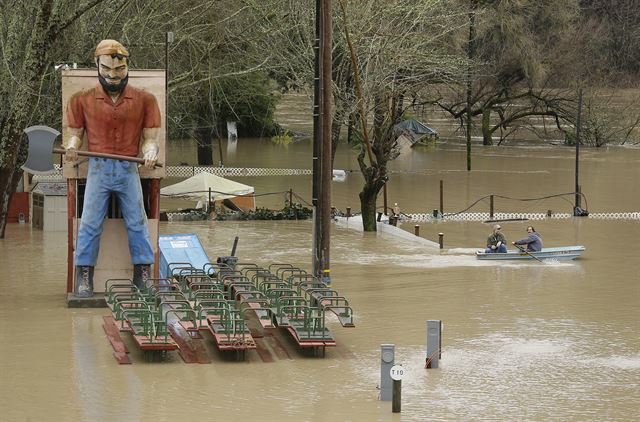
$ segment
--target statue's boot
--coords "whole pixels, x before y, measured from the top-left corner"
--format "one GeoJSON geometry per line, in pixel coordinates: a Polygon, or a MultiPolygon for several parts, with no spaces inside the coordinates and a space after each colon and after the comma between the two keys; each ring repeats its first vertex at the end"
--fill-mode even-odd
{"type": "Polygon", "coordinates": [[[74,296],[81,298],[88,298],[93,296],[93,286],[94,266],[76,266],[76,279],[75,277],[76,284],[74,296]]]}
{"type": "Polygon", "coordinates": [[[148,285],[148,281],[151,276],[151,265],[147,264],[135,264],[133,272],[133,284],[142,292],[146,292],[148,285]]]}

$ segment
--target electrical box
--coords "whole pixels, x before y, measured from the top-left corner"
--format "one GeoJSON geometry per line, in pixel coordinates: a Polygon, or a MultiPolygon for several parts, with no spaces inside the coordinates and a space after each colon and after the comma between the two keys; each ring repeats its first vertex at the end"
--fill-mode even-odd
{"type": "Polygon", "coordinates": [[[427,364],[427,368],[438,368],[439,364],[439,360],[441,355],[441,332],[442,322],[439,320],[427,320],[427,354],[426,358],[427,364]]]}
{"type": "Polygon", "coordinates": [[[390,374],[390,369],[394,366],[395,360],[395,344],[383,344],[381,347],[381,368],[380,391],[380,400],[385,401],[392,401],[393,385],[393,381],[390,374]]]}

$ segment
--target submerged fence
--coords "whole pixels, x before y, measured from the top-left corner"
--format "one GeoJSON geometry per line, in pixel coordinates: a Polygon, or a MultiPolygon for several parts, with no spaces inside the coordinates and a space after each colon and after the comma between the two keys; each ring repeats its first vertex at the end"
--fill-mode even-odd
{"type": "MultiPolygon", "coordinates": [[[[556,213],[552,214],[544,213],[494,213],[492,217],[489,213],[476,212],[478,213],[459,213],[441,216],[434,216],[433,214],[421,213],[401,213],[403,220],[412,221],[422,221],[427,222],[448,221],[514,221],[554,219],[563,219],[574,218],[573,214],[567,213],[556,213]]],[[[578,218],[603,219],[634,220],[640,220],[640,212],[615,212],[613,213],[591,213],[585,217],[575,217],[578,218]]]]}
{"type": "MultiPolygon", "coordinates": [[[[299,175],[311,175],[313,170],[309,169],[264,168],[235,167],[200,166],[166,166],[166,177],[175,177],[188,178],[202,172],[212,173],[218,176],[232,176],[236,177],[245,176],[276,176],[299,175]]],[[[54,169],[51,173],[44,175],[34,175],[34,181],[58,181],[62,180],[62,169],[60,165],[55,164],[54,169]]]]}
{"type": "MultiPolygon", "coordinates": [[[[499,198],[505,200],[525,202],[538,201],[560,197],[575,196],[576,192],[558,194],[535,198],[516,198],[495,194],[487,195],[478,199],[461,211],[449,213],[443,213],[443,188],[441,180],[440,185],[440,209],[429,213],[400,213],[400,219],[408,221],[422,221],[426,222],[435,221],[491,221],[565,219],[573,217],[572,213],[554,213],[549,210],[545,213],[527,212],[494,212],[494,198],[499,198]],[[467,212],[474,207],[489,200],[489,212],[467,212]]],[[[312,175],[312,169],[261,168],[239,167],[193,166],[183,165],[185,166],[166,166],[167,177],[187,178],[202,172],[206,172],[221,176],[277,176],[300,175],[312,175]]],[[[626,220],[640,220],[640,212],[615,212],[595,213],[591,212],[588,216],[579,218],[626,220]]],[[[55,169],[52,173],[45,175],[34,175],[33,181],[62,181],[62,169],[59,165],[55,165],[55,169]]],[[[311,206],[310,201],[305,200],[290,189],[287,191],[256,194],[252,196],[279,195],[287,195],[289,204],[293,202],[293,197],[307,206],[311,206]]],[[[345,216],[350,213],[348,209],[346,213],[334,208],[335,214],[345,216]]],[[[583,193],[577,192],[583,198],[586,208],[587,200],[583,193]]]]}

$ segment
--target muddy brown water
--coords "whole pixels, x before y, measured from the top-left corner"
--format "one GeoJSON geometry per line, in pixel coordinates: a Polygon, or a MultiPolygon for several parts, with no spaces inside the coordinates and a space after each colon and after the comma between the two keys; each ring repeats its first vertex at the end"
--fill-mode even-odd
{"type": "MultiPolygon", "coordinates": [[[[66,233],[43,232],[18,224],[8,225],[5,239],[0,240],[0,419],[8,421],[88,421],[251,420],[270,421],[577,420],[635,420],[640,400],[640,276],[638,253],[640,220],[573,218],[532,221],[547,246],[585,244],[587,252],[577,261],[553,264],[478,262],[472,255],[490,233],[490,225],[479,222],[402,223],[407,232],[420,223],[422,237],[437,241],[437,232],[445,233],[444,251],[389,235],[379,235],[338,227],[332,227],[332,275],[334,288],[349,298],[355,311],[356,328],[344,329],[331,317],[328,324],[338,344],[322,358],[300,352],[284,334],[275,338],[287,353],[271,351],[273,362],[264,362],[256,352],[249,352],[245,362],[235,362],[216,353],[210,336],[205,338],[212,363],[186,365],[174,351],[162,363],[146,363],[139,352],[132,350],[133,365],[117,365],[101,325],[107,309],[66,309],[64,298],[66,279],[66,233]],[[405,366],[402,414],[391,414],[391,403],[378,401],[380,347],[384,343],[396,344],[396,360],[405,366]],[[425,371],[425,320],[440,319],[444,322],[441,368],[425,371]]],[[[514,198],[535,198],[574,190],[574,150],[548,147],[474,148],[473,172],[466,172],[464,148],[452,142],[435,148],[408,150],[393,165],[388,198],[405,212],[429,212],[439,206],[439,179],[445,184],[445,212],[460,211],[484,195],[493,193],[514,198]]],[[[162,222],[161,233],[196,233],[210,257],[229,254],[234,236],[239,236],[238,254],[242,261],[264,265],[284,261],[310,269],[311,222],[252,222],[162,222]]],[[[581,152],[581,182],[591,212],[640,212],[640,148],[613,148],[581,152]]],[[[310,168],[310,144],[304,141],[286,146],[272,144],[269,140],[240,140],[236,149],[225,157],[226,166],[310,168]]],[[[310,200],[310,176],[235,178],[256,187],[256,193],[279,192],[292,188],[302,197],[310,200]]],[[[530,201],[496,199],[497,212],[571,212],[573,197],[530,201]]],[[[357,173],[349,173],[345,182],[333,182],[333,205],[358,211],[357,195],[363,182],[357,173]]],[[[509,241],[524,236],[527,222],[506,222],[501,225],[509,241]]],[[[172,143],[170,153],[176,162],[194,160],[194,148],[172,143]]],[[[342,144],[335,168],[356,169],[354,153],[342,144]]],[[[258,197],[258,206],[282,206],[284,194],[258,197]]],[[[482,201],[471,212],[488,212],[488,201],[482,201]]],[[[183,204],[162,199],[162,208],[173,208],[183,204]]]]}

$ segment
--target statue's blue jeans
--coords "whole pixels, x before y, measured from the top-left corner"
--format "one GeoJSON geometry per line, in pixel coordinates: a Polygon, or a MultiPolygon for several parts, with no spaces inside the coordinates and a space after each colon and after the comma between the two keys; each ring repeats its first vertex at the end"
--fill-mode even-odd
{"type": "Polygon", "coordinates": [[[138,172],[137,163],[117,160],[98,158],[90,158],[80,226],[76,243],[75,266],[95,266],[97,262],[101,236],[111,193],[115,193],[118,200],[128,235],[128,243],[132,264],[154,264],[154,258],[147,223],[147,218],[144,209],[141,184],[138,172]]]}

